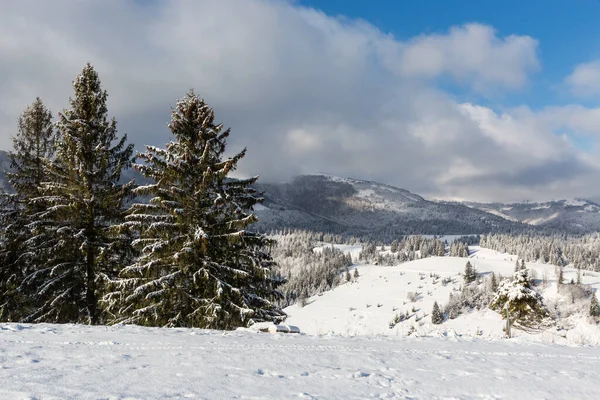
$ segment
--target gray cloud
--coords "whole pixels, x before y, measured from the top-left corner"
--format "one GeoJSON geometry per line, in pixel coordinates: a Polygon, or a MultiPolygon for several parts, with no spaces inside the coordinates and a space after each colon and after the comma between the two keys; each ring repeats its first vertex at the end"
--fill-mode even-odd
{"type": "Polygon", "coordinates": [[[514,109],[501,113],[472,104],[460,104],[434,86],[436,78],[447,75],[471,90],[484,94],[496,90],[518,90],[539,67],[536,40],[527,36],[500,36],[489,26],[473,24],[451,28],[448,32],[400,41],[363,21],[333,18],[315,10],[280,1],[259,0],[134,2],[118,1],[67,0],[52,2],[24,1],[8,3],[0,18],[0,147],[8,148],[18,114],[38,95],[56,112],[67,105],[71,81],[87,60],[95,65],[109,94],[109,111],[115,115],[121,128],[140,149],[144,144],[161,145],[170,139],[166,125],[174,102],[192,87],[215,108],[217,118],[232,129],[231,152],[248,146],[248,156],[241,162],[239,174],[260,174],[264,180],[284,180],[297,173],[326,172],[395,184],[428,196],[482,200],[509,200],[560,195],[572,197],[595,194],[588,183],[597,169],[591,156],[555,133],[569,121],[570,126],[591,126],[579,116],[590,116],[594,110],[561,108],[563,117],[549,118],[560,113],[514,109]],[[557,170],[586,173],[558,176],[557,170]],[[556,159],[565,161],[558,170],[553,163],[556,159]],[[534,187],[523,184],[525,180],[538,182],[534,187]]]}

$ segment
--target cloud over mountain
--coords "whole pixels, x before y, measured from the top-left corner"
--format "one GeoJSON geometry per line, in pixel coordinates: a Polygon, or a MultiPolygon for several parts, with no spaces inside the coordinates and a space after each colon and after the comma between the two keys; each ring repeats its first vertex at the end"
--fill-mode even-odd
{"type": "Polygon", "coordinates": [[[522,90],[540,67],[537,39],[525,35],[501,34],[488,25],[472,23],[410,38],[397,38],[364,21],[334,16],[290,2],[262,0],[197,1],[123,1],[105,2],[65,0],[50,2],[25,1],[5,3],[0,20],[0,147],[8,149],[19,113],[38,95],[56,112],[67,105],[71,81],[87,60],[95,65],[109,94],[109,112],[117,118],[120,127],[140,149],[143,144],[163,145],[168,139],[169,107],[192,86],[215,108],[217,118],[232,128],[231,151],[248,146],[248,156],[241,164],[240,174],[260,174],[264,180],[284,180],[296,174],[321,171],[391,183],[429,196],[486,200],[513,200],[559,196],[567,190],[570,197],[596,195],[591,184],[599,174],[593,151],[574,144],[573,136],[562,134],[566,126],[576,133],[592,124],[581,122],[599,111],[578,107],[559,107],[553,110],[531,110],[525,107],[496,110],[474,102],[466,103],[443,89],[440,81],[449,81],[477,99],[522,90]]]}

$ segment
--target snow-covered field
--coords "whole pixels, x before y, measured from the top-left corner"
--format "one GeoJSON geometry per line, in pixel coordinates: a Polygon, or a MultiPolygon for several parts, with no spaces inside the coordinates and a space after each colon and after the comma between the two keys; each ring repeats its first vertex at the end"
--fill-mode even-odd
{"type": "Polygon", "coordinates": [[[596,399],[600,390],[600,347],[570,347],[513,340],[497,341],[455,338],[346,337],[191,330],[187,329],[154,329],[135,327],[94,327],[70,325],[30,325],[0,324],[0,399],[9,399],[286,399],[295,398],[318,399],[363,399],[376,398],[399,399],[596,399]]]}
{"type": "MultiPolygon", "coordinates": [[[[414,329],[411,335],[440,337],[457,335],[490,339],[500,339],[504,337],[503,327],[505,323],[497,312],[487,310],[470,312],[438,325],[433,325],[430,317],[434,301],[441,305],[448,303],[449,293],[458,293],[467,259],[455,257],[432,257],[405,263],[394,267],[366,265],[357,266],[360,277],[355,282],[343,284],[326,293],[310,298],[305,307],[294,305],[284,309],[289,316],[286,323],[300,327],[303,332],[315,335],[330,334],[346,336],[361,335],[380,335],[405,336],[414,329]],[[389,324],[396,314],[407,313],[412,317],[390,329],[389,324]],[[418,293],[418,299],[412,303],[408,298],[408,292],[418,293]],[[441,280],[448,277],[453,278],[455,283],[443,285],[441,280]],[[431,275],[439,275],[438,280],[431,275]]],[[[546,276],[548,283],[545,288],[538,287],[548,307],[560,307],[564,317],[559,325],[530,334],[516,329],[513,334],[526,340],[568,344],[600,345],[600,326],[589,323],[585,315],[589,308],[589,300],[582,300],[573,305],[568,297],[558,293],[554,265],[529,263],[527,267],[534,270],[539,280],[546,276]]],[[[516,257],[473,246],[469,260],[484,278],[493,272],[506,277],[513,275],[516,257]]],[[[600,288],[600,273],[586,271],[581,279],[582,283],[591,285],[597,292],[600,288]]],[[[576,269],[564,268],[564,278],[566,282],[576,278],[576,269]]],[[[344,251],[350,251],[356,259],[356,246],[338,246],[344,251]]]]}
{"type": "MultiPolygon", "coordinates": [[[[566,399],[597,399],[600,392],[600,347],[590,346],[600,344],[600,329],[585,318],[586,303],[575,302],[558,294],[553,265],[528,264],[539,277],[546,276],[548,284],[542,291],[547,303],[564,311],[559,330],[555,327],[532,333],[515,330],[513,339],[503,338],[501,317],[493,311],[474,311],[437,325],[432,325],[430,315],[433,302],[446,303],[450,292],[461,283],[466,258],[436,257],[406,263],[396,267],[358,266],[359,276],[357,280],[310,299],[304,308],[293,306],[286,309],[290,316],[286,323],[299,326],[304,334],[275,334],[246,330],[228,332],[191,329],[163,329],[132,326],[95,327],[78,325],[52,325],[0,324],[0,399],[282,399],[295,398],[318,399],[566,399]],[[412,317],[390,329],[389,324],[394,315],[408,311],[412,317]],[[415,302],[407,300],[407,292],[420,292],[415,302]],[[456,282],[443,286],[440,280],[452,276],[456,282]]],[[[515,257],[474,247],[470,260],[483,276],[493,271],[508,277],[514,270],[515,257]]],[[[586,273],[582,282],[600,289],[600,274],[586,273]]],[[[344,250],[357,255],[360,247],[347,245],[344,250]]],[[[565,269],[565,280],[575,277],[575,271],[565,269]]]]}

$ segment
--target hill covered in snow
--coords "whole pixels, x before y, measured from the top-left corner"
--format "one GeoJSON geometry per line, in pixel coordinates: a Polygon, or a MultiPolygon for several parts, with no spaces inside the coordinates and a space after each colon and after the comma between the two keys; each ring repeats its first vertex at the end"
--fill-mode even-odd
{"type": "Polygon", "coordinates": [[[571,200],[556,200],[538,203],[532,202],[513,203],[509,204],[495,203],[481,203],[467,202],[466,205],[512,221],[569,232],[583,232],[596,231],[600,230],[600,205],[590,200],[578,199],[571,200]]]}
{"type": "Polygon", "coordinates": [[[375,182],[321,175],[306,175],[297,177],[288,183],[276,184],[261,183],[258,188],[264,192],[265,200],[264,205],[257,210],[259,221],[257,229],[268,231],[286,228],[305,229],[340,234],[368,237],[391,241],[400,235],[411,234],[468,234],[492,232],[520,231],[531,227],[464,205],[443,203],[429,201],[420,196],[403,189],[375,182]]]}
{"type": "MultiPolygon", "coordinates": [[[[357,265],[358,277],[331,290],[308,299],[304,308],[298,303],[285,309],[288,316],[286,323],[300,327],[302,331],[312,334],[330,334],[347,336],[362,335],[460,337],[499,339],[505,337],[503,330],[505,323],[497,312],[487,309],[488,299],[483,299],[481,309],[474,308],[457,314],[455,318],[448,318],[440,325],[432,324],[431,315],[434,301],[443,309],[450,303],[450,297],[459,298],[464,285],[463,278],[466,262],[470,262],[479,274],[479,288],[483,291],[493,272],[498,279],[512,276],[515,267],[516,257],[484,248],[472,247],[470,258],[448,257],[431,257],[404,263],[397,266],[357,265]],[[406,319],[393,323],[398,316],[406,319]]],[[[555,266],[548,264],[527,263],[527,267],[536,282],[535,290],[541,294],[553,320],[550,325],[534,330],[514,330],[513,334],[524,339],[536,341],[569,344],[585,344],[600,345],[600,327],[588,319],[589,296],[572,295],[571,285],[564,285],[558,290],[555,266]]],[[[581,282],[586,288],[598,291],[600,287],[600,272],[582,271],[581,282]]],[[[563,268],[564,282],[576,281],[577,270],[570,268],[563,268]]],[[[342,245],[340,249],[352,251],[353,247],[342,245]]]]}

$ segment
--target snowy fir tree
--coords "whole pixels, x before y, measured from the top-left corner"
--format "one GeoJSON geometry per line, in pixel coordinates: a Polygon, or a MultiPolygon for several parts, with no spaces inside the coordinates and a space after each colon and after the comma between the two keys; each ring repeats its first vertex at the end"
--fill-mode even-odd
{"type": "Polygon", "coordinates": [[[564,275],[563,268],[559,266],[558,269],[558,282],[557,282],[559,286],[564,284],[564,275]]]}
{"type": "Polygon", "coordinates": [[[35,226],[44,227],[27,244],[35,259],[33,270],[25,279],[25,283],[37,306],[25,321],[102,323],[104,319],[99,303],[104,289],[104,283],[116,275],[123,264],[129,240],[122,235],[116,235],[111,232],[112,225],[121,222],[123,217],[123,204],[133,184],[121,185],[119,181],[123,170],[132,164],[133,145],[127,145],[125,135],[118,138],[115,119],[107,119],[107,92],[103,90],[97,72],[88,63],[73,83],[74,97],[70,99],[70,107],[59,114],[59,120],[56,125],[57,130],[55,159],[45,165],[45,180],[41,183],[39,197],[31,201],[35,204],[42,204],[47,208],[36,216],[35,226]]]}
{"type": "Polygon", "coordinates": [[[543,319],[547,317],[548,313],[544,306],[541,296],[531,287],[527,269],[520,269],[514,273],[513,281],[506,279],[501,282],[496,293],[489,306],[489,308],[498,312],[507,320],[506,329],[507,336],[510,336],[511,328],[516,321],[523,326],[530,327],[540,323],[543,319]]]}
{"type": "Polygon", "coordinates": [[[449,251],[449,255],[451,256],[458,257],[468,257],[469,255],[468,244],[465,243],[461,241],[456,240],[451,243],[449,251]]]}
{"type": "Polygon", "coordinates": [[[593,291],[590,303],[590,307],[589,312],[590,316],[595,317],[600,317],[600,305],[596,296],[595,291],[593,291]]]}
{"type": "Polygon", "coordinates": [[[498,284],[497,280],[496,275],[493,271],[490,280],[490,290],[493,294],[494,293],[496,292],[498,288],[498,284]]]}
{"type": "Polygon", "coordinates": [[[46,204],[32,201],[40,196],[40,184],[46,180],[44,165],[52,159],[54,154],[54,136],[51,113],[44,105],[39,97],[19,116],[17,133],[13,138],[13,149],[9,154],[11,170],[6,172],[6,176],[15,192],[2,194],[2,211],[0,215],[0,225],[2,229],[2,240],[0,246],[0,320],[17,321],[23,318],[32,307],[31,299],[26,294],[22,282],[32,271],[31,267],[35,262],[35,254],[30,251],[27,241],[44,229],[42,225],[35,223],[35,218],[46,209],[46,204]]]}
{"type": "Polygon", "coordinates": [[[443,322],[443,318],[441,310],[437,302],[435,300],[432,311],[431,318],[433,324],[440,324],[443,322]]]}
{"type": "Polygon", "coordinates": [[[216,124],[213,110],[201,99],[191,91],[176,104],[169,127],[174,138],[164,149],[148,146],[146,152],[138,156],[145,162],[134,166],[140,173],[154,183],[136,188],[134,194],[151,197],[149,202],[132,204],[123,228],[136,230],[138,236],[132,244],[141,252],[136,262],[123,269],[120,279],[113,283],[114,290],[104,297],[117,322],[156,326],[187,327],[230,329],[262,321],[282,322],[286,314],[273,303],[278,296],[276,287],[279,282],[272,277],[274,263],[266,248],[272,244],[265,236],[247,231],[248,226],[257,220],[252,209],[261,199],[251,187],[258,177],[236,181],[228,177],[245,154],[245,150],[225,160],[223,156],[230,130],[224,130],[222,124],[216,124]]]}
{"type": "Polygon", "coordinates": [[[473,282],[477,279],[478,274],[477,272],[469,261],[468,260],[465,267],[464,276],[464,283],[467,285],[473,282]]]}

